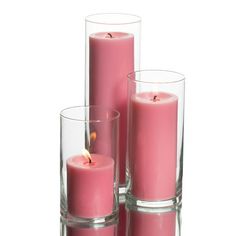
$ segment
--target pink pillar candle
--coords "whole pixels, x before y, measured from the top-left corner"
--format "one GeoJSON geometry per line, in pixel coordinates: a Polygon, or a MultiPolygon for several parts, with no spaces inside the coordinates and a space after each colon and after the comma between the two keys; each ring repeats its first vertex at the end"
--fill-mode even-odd
{"type": "Polygon", "coordinates": [[[108,215],[112,213],[113,207],[114,189],[113,191],[114,173],[114,160],[110,157],[102,155],[96,154],[91,154],[91,163],[83,156],[73,156],[67,160],[67,192],[68,212],[73,216],[85,218],[103,217],[108,215]]]}
{"type": "Polygon", "coordinates": [[[134,211],[129,212],[129,213],[127,225],[129,225],[129,227],[127,227],[127,231],[126,236],[143,236],[145,235],[150,236],[175,236],[176,222],[176,213],[175,211],[171,212],[163,213],[156,214],[158,213],[147,213],[135,211],[134,211]]]}
{"type": "MultiPolygon", "coordinates": [[[[120,114],[120,183],[125,183],[125,159],[126,153],[127,107],[127,74],[134,70],[134,37],[132,34],[120,32],[98,32],[90,35],[89,42],[89,54],[90,62],[89,60],[90,90],[89,92],[90,96],[90,105],[100,105],[112,108],[118,110],[120,114]]],[[[109,142],[109,138],[107,138],[107,142],[109,142]]],[[[100,145],[95,143],[94,145],[100,145]]]]}
{"type": "Polygon", "coordinates": [[[131,177],[131,194],[137,198],[143,200],[163,200],[175,197],[176,189],[176,169],[177,147],[177,120],[178,98],[173,94],[162,92],[144,92],[132,95],[131,97],[130,106],[130,112],[129,143],[129,169],[131,177]]]}

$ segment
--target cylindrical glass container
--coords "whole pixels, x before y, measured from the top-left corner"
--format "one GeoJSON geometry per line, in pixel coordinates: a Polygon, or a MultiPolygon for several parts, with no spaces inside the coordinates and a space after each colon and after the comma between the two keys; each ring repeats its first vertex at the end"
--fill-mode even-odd
{"type": "Polygon", "coordinates": [[[163,207],[181,203],[182,189],[183,155],[183,135],[184,113],[184,83],[185,79],[183,75],[172,71],[156,70],[145,70],[143,71],[137,71],[128,75],[128,97],[129,101],[128,122],[128,142],[127,175],[127,200],[133,204],[146,207],[163,207]]]}
{"type": "Polygon", "coordinates": [[[120,112],[120,146],[119,150],[120,154],[120,193],[125,193],[125,170],[126,148],[127,116],[127,74],[139,69],[140,49],[140,32],[141,18],[135,15],[123,14],[111,14],[97,14],[86,17],[86,93],[85,95],[86,105],[100,105],[114,108],[120,112]]]}
{"type": "Polygon", "coordinates": [[[126,212],[127,210],[126,236],[141,236],[145,235],[152,236],[181,236],[181,208],[161,208],[153,210],[154,209],[148,209],[139,207],[137,208],[128,206],[126,212]]]}
{"type": "Polygon", "coordinates": [[[118,207],[118,174],[119,168],[118,163],[119,141],[119,111],[98,106],[88,106],[86,107],[73,107],[62,110],[60,115],[61,125],[61,151],[60,158],[61,196],[61,215],[63,220],[68,223],[75,222],[80,222],[87,223],[113,220],[114,217],[117,217],[118,207]]]}

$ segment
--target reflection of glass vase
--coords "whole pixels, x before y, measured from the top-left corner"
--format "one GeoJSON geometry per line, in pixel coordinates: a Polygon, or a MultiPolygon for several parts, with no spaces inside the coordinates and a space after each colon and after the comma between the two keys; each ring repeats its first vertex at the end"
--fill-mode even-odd
{"type": "Polygon", "coordinates": [[[180,236],[180,210],[170,209],[164,209],[154,210],[150,211],[150,209],[139,208],[139,210],[135,209],[131,209],[127,210],[126,236],[145,236],[143,235],[152,236],[180,236]]]}
{"type": "Polygon", "coordinates": [[[137,16],[128,14],[108,13],[106,14],[98,14],[86,16],[86,88],[85,99],[86,105],[99,105],[109,107],[115,109],[120,112],[120,144],[119,148],[120,162],[120,185],[121,183],[120,192],[124,194],[125,176],[126,139],[127,125],[127,74],[135,70],[139,70],[140,48],[140,31],[141,19],[137,16]]]}
{"type": "Polygon", "coordinates": [[[181,203],[182,191],[183,151],[184,93],[184,83],[185,79],[183,75],[172,71],[154,70],[137,71],[128,75],[128,140],[127,177],[127,200],[132,204],[143,207],[165,207],[181,203]]]}
{"type": "Polygon", "coordinates": [[[125,195],[120,195],[119,200],[119,215],[118,230],[117,229],[118,233],[118,236],[125,236],[126,226],[126,215],[125,200],[126,202],[125,197],[125,195]]]}
{"type": "Polygon", "coordinates": [[[99,106],[88,106],[86,107],[73,107],[65,109],[61,112],[61,165],[60,169],[61,177],[61,216],[64,223],[85,223],[89,224],[101,221],[111,221],[117,217],[118,209],[118,158],[119,128],[119,112],[99,106]]]}
{"type": "Polygon", "coordinates": [[[65,224],[61,223],[61,236],[117,236],[117,224],[115,223],[108,225],[99,225],[99,228],[97,224],[84,227],[85,226],[80,225],[74,226],[76,225],[71,226],[67,225],[67,227],[65,224]]]}

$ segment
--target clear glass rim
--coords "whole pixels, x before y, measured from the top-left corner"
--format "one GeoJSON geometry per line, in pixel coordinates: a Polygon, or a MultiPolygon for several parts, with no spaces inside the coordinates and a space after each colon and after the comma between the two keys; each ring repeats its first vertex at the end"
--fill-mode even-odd
{"type": "Polygon", "coordinates": [[[151,84],[173,84],[178,83],[185,82],[185,76],[181,73],[174,71],[170,70],[158,69],[143,69],[145,70],[140,70],[134,71],[132,72],[127,75],[129,81],[132,82],[142,83],[151,84]],[[138,79],[135,78],[135,75],[140,74],[149,74],[147,73],[158,74],[156,75],[163,73],[167,74],[172,75],[173,78],[165,81],[158,81],[158,78],[156,81],[152,81],[146,80],[146,81],[138,79]],[[176,76],[173,76],[174,75],[176,76]]]}
{"type": "Polygon", "coordinates": [[[123,25],[139,23],[141,22],[141,17],[137,15],[133,14],[125,13],[95,13],[97,14],[93,14],[86,16],[85,21],[88,22],[96,24],[109,25],[123,25]],[[127,19],[128,20],[118,21],[116,18],[116,21],[107,21],[101,18],[105,17],[109,17],[109,16],[113,17],[117,17],[120,16],[127,19]]]}
{"type": "Polygon", "coordinates": [[[114,109],[101,106],[93,105],[89,105],[87,106],[73,106],[62,109],[60,113],[60,117],[68,120],[81,122],[90,123],[98,123],[107,122],[119,119],[120,115],[120,113],[116,110],[114,109]],[[86,118],[86,116],[83,117],[85,118],[81,118],[67,114],[65,113],[73,109],[86,111],[84,110],[89,109],[87,110],[93,109],[99,109],[100,111],[109,112],[112,114],[111,117],[102,119],[92,119],[86,118]]]}

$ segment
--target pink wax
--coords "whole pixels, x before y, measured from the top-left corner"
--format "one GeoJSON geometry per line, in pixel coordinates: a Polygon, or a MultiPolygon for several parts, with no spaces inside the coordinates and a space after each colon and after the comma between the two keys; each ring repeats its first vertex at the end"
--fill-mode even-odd
{"type": "Polygon", "coordinates": [[[127,74],[134,70],[134,37],[132,34],[120,32],[101,32],[90,35],[89,42],[90,60],[89,64],[90,78],[90,105],[101,105],[115,109],[120,112],[120,179],[120,183],[125,183],[125,165],[126,147],[127,113],[127,74]]]}
{"type": "Polygon", "coordinates": [[[176,169],[177,147],[177,119],[178,99],[176,95],[162,92],[145,92],[136,94],[131,97],[130,106],[129,149],[129,168],[131,175],[131,194],[137,198],[143,200],[161,200],[175,197],[176,189],[176,169]]]}
{"type": "Polygon", "coordinates": [[[127,227],[127,231],[126,236],[146,236],[144,235],[151,236],[175,236],[176,220],[176,213],[175,211],[171,212],[163,213],[156,214],[158,213],[147,213],[135,211],[132,211],[128,213],[127,221],[127,225],[129,225],[129,227],[127,227]]]}
{"type": "Polygon", "coordinates": [[[109,226],[100,228],[79,228],[67,227],[67,236],[116,236],[116,226],[114,225],[109,226]]]}
{"type": "Polygon", "coordinates": [[[67,184],[68,212],[73,216],[88,218],[97,217],[101,217],[106,216],[112,213],[113,207],[113,201],[114,193],[113,195],[114,166],[114,162],[112,158],[101,155],[95,154],[91,154],[92,164],[83,156],[76,156],[72,157],[67,160],[67,184]]]}
{"type": "Polygon", "coordinates": [[[116,235],[121,236],[125,236],[126,228],[126,214],[125,203],[121,203],[119,206],[119,219],[118,230],[118,234],[116,235]]]}

